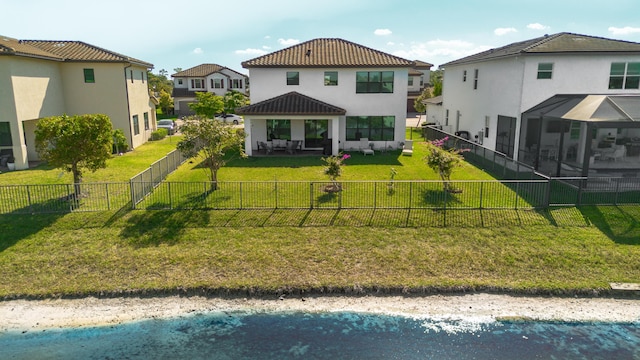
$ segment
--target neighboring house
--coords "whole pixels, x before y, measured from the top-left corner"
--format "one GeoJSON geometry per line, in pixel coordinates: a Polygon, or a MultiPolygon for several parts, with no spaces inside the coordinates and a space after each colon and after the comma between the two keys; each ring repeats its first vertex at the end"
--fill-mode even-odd
{"type": "Polygon", "coordinates": [[[416,112],[414,105],[415,99],[422,93],[424,89],[430,85],[430,70],[433,65],[419,60],[415,60],[413,68],[409,70],[407,105],[407,112],[416,112]]]}
{"type": "Polygon", "coordinates": [[[640,166],[636,155],[640,154],[640,43],[629,42],[569,33],[558,33],[512,44],[473,55],[444,64],[443,101],[443,124],[453,132],[467,131],[472,141],[477,134],[484,146],[504,154],[508,157],[533,165],[537,170],[554,176],[565,175],[592,175],[597,171],[611,173],[627,171],[637,171],[640,166]],[[619,156],[623,148],[627,156],[619,156]],[[611,156],[617,150],[616,157],[611,156]]]}
{"type": "Polygon", "coordinates": [[[341,39],[333,38],[324,38],[307,41],[242,63],[243,67],[249,69],[251,80],[251,105],[239,109],[238,113],[245,116],[246,151],[249,156],[257,150],[260,142],[295,140],[300,141],[302,150],[323,150],[335,155],[342,150],[355,150],[361,148],[360,138],[367,138],[376,149],[398,148],[405,139],[408,73],[414,62],[341,39]]]}
{"type": "Polygon", "coordinates": [[[78,41],[21,40],[0,36],[0,123],[0,166],[10,155],[15,158],[16,169],[27,169],[29,161],[39,160],[35,147],[35,130],[38,119],[51,116],[99,113],[109,116],[115,129],[122,129],[132,149],[146,142],[155,127],[155,106],[149,94],[147,83],[147,71],[152,68],[152,64],[78,41]]]}
{"type": "Polygon", "coordinates": [[[426,99],[421,102],[425,105],[425,123],[430,124],[442,125],[443,121],[442,115],[443,115],[442,107],[443,99],[442,95],[426,99]]]}
{"type": "Polygon", "coordinates": [[[249,94],[248,90],[249,80],[247,76],[226,67],[215,64],[203,64],[181,71],[172,75],[174,85],[172,95],[174,99],[174,109],[177,115],[182,116],[195,114],[187,105],[196,101],[196,92],[210,92],[215,94],[221,96],[232,90],[237,91],[245,95],[249,94]]]}

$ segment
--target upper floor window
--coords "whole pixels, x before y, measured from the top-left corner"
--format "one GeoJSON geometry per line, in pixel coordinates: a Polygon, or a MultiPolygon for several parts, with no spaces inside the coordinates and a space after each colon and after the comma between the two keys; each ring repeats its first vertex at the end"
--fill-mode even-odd
{"type": "Polygon", "coordinates": [[[231,82],[231,86],[229,86],[233,89],[241,89],[242,87],[242,80],[240,79],[232,79],[231,82]]]}
{"type": "Polygon", "coordinates": [[[611,66],[609,84],[609,89],[640,89],[640,62],[630,62],[628,63],[612,63],[611,66]]]}
{"type": "Polygon", "coordinates": [[[474,90],[477,89],[478,85],[479,70],[477,69],[475,69],[474,72],[474,84],[473,88],[474,90]]]}
{"type": "Polygon", "coordinates": [[[224,79],[211,79],[211,88],[220,89],[224,88],[224,79]]]}
{"type": "Polygon", "coordinates": [[[337,86],[338,84],[338,72],[334,71],[328,71],[324,72],[324,85],[327,86],[337,86]]]}
{"type": "Polygon", "coordinates": [[[133,70],[130,70],[130,78],[132,84],[134,81],[133,70]]]}
{"type": "Polygon", "coordinates": [[[551,79],[552,77],[553,67],[553,63],[539,63],[538,66],[537,79],[551,79]]]}
{"type": "Polygon", "coordinates": [[[356,72],[356,93],[393,93],[394,73],[393,71],[373,71],[369,72],[356,72]]]}
{"type": "Polygon", "coordinates": [[[195,89],[203,89],[205,88],[203,79],[192,79],[191,82],[191,87],[195,89]]]}
{"type": "Polygon", "coordinates": [[[409,76],[408,79],[408,86],[413,86],[414,82],[414,78],[411,76],[409,76]]]}
{"type": "Polygon", "coordinates": [[[84,82],[87,83],[95,83],[94,69],[90,69],[87,68],[83,69],[84,73],[84,82]]]}
{"type": "Polygon", "coordinates": [[[299,85],[299,72],[287,72],[286,75],[287,85],[299,85]]]}
{"type": "Polygon", "coordinates": [[[178,84],[178,85],[182,85],[183,83],[183,79],[179,79],[177,80],[178,84]]]}
{"type": "Polygon", "coordinates": [[[463,73],[463,82],[466,82],[467,76],[467,70],[464,70],[463,73]]]}

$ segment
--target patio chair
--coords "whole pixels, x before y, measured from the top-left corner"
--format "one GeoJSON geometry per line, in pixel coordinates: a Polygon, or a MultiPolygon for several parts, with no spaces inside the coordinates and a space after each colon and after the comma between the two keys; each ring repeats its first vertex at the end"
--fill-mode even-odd
{"type": "Polygon", "coordinates": [[[290,154],[294,154],[296,153],[299,146],[299,140],[291,140],[287,145],[286,151],[290,154]]]}
{"type": "Polygon", "coordinates": [[[624,157],[626,153],[626,147],[623,145],[617,145],[616,149],[613,152],[603,155],[603,159],[606,160],[613,160],[614,162],[624,157]]]}
{"type": "Polygon", "coordinates": [[[259,142],[259,149],[264,149],[266,154],[271,154],[273,150],[272,146],[271,146],[265,142],[259,142]]]}
{"type": "Polygon", "coordinates": [[[402,154],[402,155],[411,156],[412,156],[413,150],[413,141],[411,140],[405,140],[403,147],[402,154]]]}
{"type": "Polygon", "coordinates": [[[371,154],[369,155],[374,155],[374,150],[369,147],[369,143],[368,138],[360,138],[360,149],[365,156],[371,154]]]}

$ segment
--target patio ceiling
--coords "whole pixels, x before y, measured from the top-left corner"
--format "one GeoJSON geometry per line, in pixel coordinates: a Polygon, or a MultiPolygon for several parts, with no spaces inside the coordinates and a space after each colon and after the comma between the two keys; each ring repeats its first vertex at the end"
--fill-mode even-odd
{"type": "Polygon", "coordinates": [[[528,110],[523,114],[550,118],[579,121],[594,122],[640,122],[640,95],[603,95],[584,94],[580,95],[556,95],[528,110]]]}

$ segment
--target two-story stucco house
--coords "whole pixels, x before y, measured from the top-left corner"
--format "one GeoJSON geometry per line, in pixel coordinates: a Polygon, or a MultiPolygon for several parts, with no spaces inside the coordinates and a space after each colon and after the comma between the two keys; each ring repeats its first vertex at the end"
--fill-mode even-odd
{"type": "Polygon", "coordinates": [[[146,142],[155,128],[155,106],[149,93],[147,82],[147,70],[153,68],[152,64],[78,41],[57,41],[21,40],[0,36],[0,115],[0,166],[10,156],[14,157],[16,169],[28,169],[28,162],[39,159],[35,147],[35,130],[38,119],[51,116],[99,113],[109,116],[115,129],[122,129],[132,149],[146,142]]]}
{"type": "Polygon", "coordinates": [[[407,112],[416,112],[414,105],[415,100],[423,91],[426,87],[430,85],[430,76],[432,64],[418,60],[414,60],[414,66],[409,70],[408,87],[407,112]]]}
{"type": "Polygon", "coordinates": [[[229,91],[237,91],[245,95],[249,94],[248,90],[249,80],[247,76],[231,69],[215,64],[203,64],[181,71],[172,75],[174,85],[172,93],[176,114],[182,116],[195,114],[187,105],[196,101],[195,92],[210,92],[222,97],[229,91]]]}
{"type": "Polygon", "coordinates": [[[570,33],[560,33],[515,43],[493,49],[444,64],[443,101],[443,126],[451,132],[466,131],[486,147],[504,154],[508,157],[533,165],[537,170],[554,176],[565,175],[590,175],[596,171],[612,171],[637,170],[640,166],[637,158],[640,153],[640,44],[630,42],[570,33]]]}
{"type": "Polygon", "coordinates": [[[245,117],[246,152],[250,155],[258,149],[261,142],[298,140],[301,150],[315,150],[324,149],[326,153],[336,154],[343,150],[355,150],[362,146],[361,139],[368,139],[375,149],[398,148],[405,139],[408,72],[414,66],[414,62],[341,39],[333,38],[321,38],[305,42],[243,62],[242,66],[249,69],[251,80],[251,105],[237,110],[245,117]]]}

